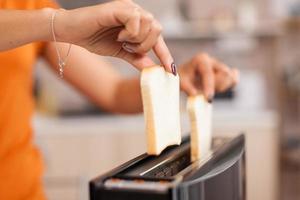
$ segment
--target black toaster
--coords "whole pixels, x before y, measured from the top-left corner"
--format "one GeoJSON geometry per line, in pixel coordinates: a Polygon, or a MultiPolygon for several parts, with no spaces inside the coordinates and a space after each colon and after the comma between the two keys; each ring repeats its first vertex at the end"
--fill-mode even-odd
{"type": "Polygon", "coordinates": [[[116,168],[109,172],[90,181],[89,190],[90,188],[90,200],[245,200],[246,193],[245,188],[245,140],[243,134],[233,138],[213,138],[212,151],[198,161],[191,162],[190,157],[190,140],[188,136],[183,141],[181,145],[169,147],[158,156],[151,156],[144,154],[116,168]]]}

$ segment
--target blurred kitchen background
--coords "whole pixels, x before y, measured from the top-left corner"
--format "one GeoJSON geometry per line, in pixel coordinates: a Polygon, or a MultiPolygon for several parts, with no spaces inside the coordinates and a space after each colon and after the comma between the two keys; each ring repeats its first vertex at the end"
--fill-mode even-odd
{"type": "MultiPolygon", "coordinates": [[[[247,185],[247,200],[293,200],[300,199],[300,111],[300,0],[150,0],[135,0],[142,6],[153,13],[160,21],[164,28],[163,34],[172,53],[178,64],[186,61],[198,52],[206,52],[231,66],[239,69],[241,73],[240,84],[232,91],[218,96],[214,103],[213,131],[215,136],[232,136],[242,133],[246,133],[247,185]]],[[[45,62],[41,60],[37,63],[36,80],[37,111],[34,121],[36,133],[36,141],[43,153],[46,165],[44,182],[49,200],[88,200],[88,180],[132,158],[145,152],[144,124],[142,115],[118,116],[102,112],[45,66],[45,62]]],[[[64,8],[72,8],[100,3],[105,1],[87,0],[58,0],[64,8]]],[[[116,59],[104,58],[109,60],[126,76],[137,76],[138,72],[127,64],[116,59]]],[[[182,94],[182,130],[184,134],[190,130],[185,111],[185,95],[182,94]]]]}

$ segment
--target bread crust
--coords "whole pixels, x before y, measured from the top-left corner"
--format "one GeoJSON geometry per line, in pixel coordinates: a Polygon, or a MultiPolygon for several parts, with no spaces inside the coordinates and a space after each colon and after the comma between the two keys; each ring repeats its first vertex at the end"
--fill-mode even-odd
{"type": "Polygon", "coordinates": [[[168,119],[164,119],[159,115],[164,115],[163,111],[166,106],[166,110],[171,107],[175,105],[174,109],[178,109],[178,116],[171,116],[168,118],[174,117],[174,120],[170,120],[175,123],[174,127],[180,127],[179,104],[179,77],[176,77],[172,74],[165,71],[163,67],[159,66],[153,66],[155,67],[145,68],[142,72],[140,83],[141,87],[143,104],[145,123],[146,127],[147,149],[147,153],[151,155],[159,155],[167,146],[181,143],[181,134],[180,130],[168,131],[163,134],[170,134],[169,142],[167,137],[163,136],[162,130],[171,130],[173,125],[168,123],[168,119]],[[165,91],[171,83],[171,85],[169,89],[174,90],[175,87],[178,87],[178,98],[177,95],[174,100],[175,101],[174,105],[164,101],[164,98],[169,98],[163,94],[167,94],[166,95],[170,92],[176,94],[177,92],[165,91]],[[152,95],[158,95],[152,93],[157,93],[158,89],[161,96],[159,97],[152,95]],[[178,100],[178,108],[176,106],[178,100]],[[162,110],[158,110],[159,106],[162,110]],[[159,121],[159,119],[163,121],[159,121]]]}

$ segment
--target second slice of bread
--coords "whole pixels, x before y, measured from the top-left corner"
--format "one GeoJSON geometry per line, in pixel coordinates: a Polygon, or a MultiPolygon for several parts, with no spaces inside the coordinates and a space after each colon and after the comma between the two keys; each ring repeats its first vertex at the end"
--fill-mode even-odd
{"type": "Polygon", "coordinates": [[[143,105],[145,121],[146,125],[147,143],[147,153],[151,155],[159,155],[167,146],[181,143],[180,117],[179,100],[179,94],[180,90],[179,85],[179,77],[165,71],[163,67],[159,66],[155,67],[147,68],[142,71],[141,80],[141,86],[143,105]]]}
{"type": "Polygon", "coordinates": [[[212,104],[207,102],[203,95],[199,95],[197,96],[188,97],[187,106],[187,108],[189,115],[191,127],[191,160],[194,161],[200,159],[206,154],[210,151],[212,139],[211,129],[212,123],[212,104]]]}

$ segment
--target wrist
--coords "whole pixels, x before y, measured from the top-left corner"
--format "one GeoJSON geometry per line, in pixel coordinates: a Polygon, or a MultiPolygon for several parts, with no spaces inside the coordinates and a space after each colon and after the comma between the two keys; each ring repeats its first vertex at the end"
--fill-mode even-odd
{"type": "Polygon", "coordinates": [[[61,42],[70,42],[69,39],[68,34],[68,30],[67,30],[70,25],[68,21],[69,19],[68,15],[69,11],[62,9],[44,8],[40,10],[43,17],[45,23],[46,20],[46,22],[47,30],[43,37],[43,40],[48,41],[54,41],[54,39],[53,32],[55,35],[56,41],[61,42]]]}
{"type": "Polygon", "coordinates": [[[72,43],[71,40],[68,29],[70,30],[71,23],[70,22],[69,11],[62,9],[57,9],[59,10],[54,10],[53,14],[52,12],[51,22],[51,28],[52,42],[54,39],[53,34],[55,34],[56,41],[61,42],[72,43]],[[52,16],[53,17],[55,18],[52,19],[52,16]],[[52,25],[53,22],[53,27],[52,25]]]}
{"type": "Polygon", "coordinates": [[[55,10],[51,8],[44,8],[36,12],[40,13],[31,18],[33,19],[28,19],[32,21],[35,17],[37,23],[33,23],[32,26],[36,28],[37,26],[39,30],[37,33],[39,34],[34,34],[34,40],[39,41],[52,41],[51,26],[51,18],[52,14],[55,10]]]}

